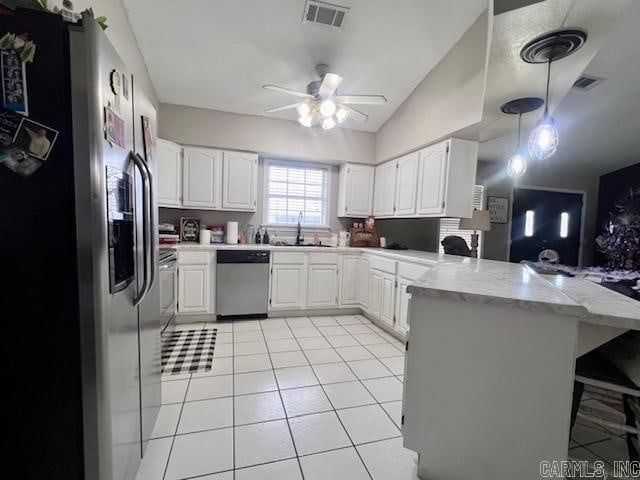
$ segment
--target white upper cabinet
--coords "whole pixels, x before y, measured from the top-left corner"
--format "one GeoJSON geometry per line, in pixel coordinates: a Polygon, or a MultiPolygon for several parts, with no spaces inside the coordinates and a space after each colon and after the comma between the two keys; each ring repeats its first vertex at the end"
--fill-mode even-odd
{"type": "Polygon", "coordinates": [[[395,209],[396,174],[397,166],[397,161],[394,160],[375,167],[374,213],[375,217],[390,217],[394,215],[395,209]]]}
{"type": "Polygon", "coordinates": [[[374,177],[375,169],[371,166],[352,164],[343,164],[340,169],[339,185],[338,208],[337,216],[342,217],[346,217],[365,218],[372,214],[373,208],[374,177]]]}
{"type": "Polygon", "coordinates": [[[420,151],[420,159],[418,193],[418,205],[417,212],[419,216],[454,217],[470,217],[473,209],[473,193],[476,176],[478,149],[478,142],[457,139],[452,139],[430,146],[420,151]]]}
{"type": "Polygon", "coordinates": [[[397,160],[397,168],[395,194],[395,216],[413,216],[416,212],[416,199],[417,181],[419,161],[419,152],[415,152],[402,157],[397,160]]]}
{"type": "Polygon", "coordinates": [[[418,207],[418,214],[423,215],[433,215],[443,213],[445,206],[446,180],[448,160],[449,146],[448,141],[425,148],[420,153],[419,190],[418,207]]]}
{"type": "Polygon", "coordinates": [[[158,202],[159,206],[172,207],[177,207],[181,206],[182,183],[182,164],[181,159],[182,149],[180,145],[161,139],[157,139],[157,150],[158,162],[157,167],[158,183],[158,202]]]}
{"type": "Polygon", "coordinates": [[[183,148],[183,198],[182,205],[188,207],[194,207],[205,209],[216,209],[220,207],[220,187],[221,167],[220,152],[215,150],[187,147],[183,148]]]}
{"type": "Polygon", "coordinates": [[[374,216],[379,217],[470,217],[472,212],[474,183],[476,175],[478,143],[459,139],[449,139],[375,167],[374,204],[374,216]]]}
{"type": "Polygon", "coordinates": [[[222,208],[226,210],[249,211],[255,211],[257,207],[258,173],[258,156],[255,154],[239,152],[230,152],[224,151],[223,157],[222,208]]]}

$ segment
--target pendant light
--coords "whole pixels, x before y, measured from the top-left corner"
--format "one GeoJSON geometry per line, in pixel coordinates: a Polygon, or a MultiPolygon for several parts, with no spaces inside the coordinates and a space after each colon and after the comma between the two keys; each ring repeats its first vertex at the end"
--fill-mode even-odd
{"type": "Polygon", "coordinates": [[[507,164],[507,175],[513,178],[518,178],[523,176],[526,171],[528,158],[527,152],[521,148],[520,142],[521,138],[521,124],[522,114],[537,110],[543,103],[543,99],[536,97],[525,97],[507,102],[501,106],[501,111],[506,114],[513,115],[518,115],[518,129],[516,149],[510,157],[507,164]]]}
{"type": "Polygon", "coordinates": [[[547,76],[544,114],[536,124],[529,137],[528,147],[531,155],[538,160],[543,160],[549,158],[556,152],[559,141],[559,134],[554,120],[549,111],[549,94],[551,63],[555,61],[570,55],[581,47],[587,39],[587,33],[583,30],[577,28],[563,29],[546,33],[535,38],[529,42],[522,48],[520,55],[523,61],[536,64],[547,63],[547,76]]]}
{"type": "Polygon", "coordinates": [[[548,62],[548,70],[546,87],[545,108],[543,116],[539,119],[534,128],[531,132],[529,138],[528,146],[530,154],[535,158],[539,160],[544,160],[552,156],[557,150],[559,139],[558,131],[553,118],[550,114],[548,107],[550,75],[551,65],[551,58],[548,62]]]}

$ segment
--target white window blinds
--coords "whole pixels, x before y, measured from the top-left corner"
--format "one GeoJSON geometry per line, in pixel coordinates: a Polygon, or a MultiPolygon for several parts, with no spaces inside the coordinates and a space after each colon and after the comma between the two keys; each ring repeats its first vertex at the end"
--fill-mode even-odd
{"type": "MultiPolygon", "coordinates": [[[[452,235],[461,236],[466,242],[470,249],[471,247],[471,236],[474,231],[466,230],[460,230],[459,227],[460,219],[456,218],[440,218],[439,237],[439,253],[444,253],[444,249],[441,242],[446,237],[452,235]]],[[[473,195],[473,209],[483,209],[484,201],[484,185],[475,185],[473,195]]],[[[479,231],[479,239],[478,252],[482,251],[481,249],[483,237],[483,233],[479,231]]]]}
{"type": "Polygon", "coordinates": [[[264,207],[264,223],[270,225],[297,225],[299,214],[302,213],[302,224],[306,226],[324,227],[328,225],[328,213],[329,168],[288,162],[265,160],[264,185],[265,198],[264,207]]]}

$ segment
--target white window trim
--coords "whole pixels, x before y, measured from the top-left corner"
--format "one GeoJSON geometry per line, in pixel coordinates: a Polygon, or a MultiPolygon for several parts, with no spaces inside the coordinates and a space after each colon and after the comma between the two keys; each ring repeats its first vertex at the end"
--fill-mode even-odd
{"type": "Polygon", "coordinates": [[[276,166],[312,168],[325,170],[327,175],[326,202],[325,225],[302,225],[302,230],[306,232],[325,232],[331,230],[330,222],[331,198],[331,165],[321,165],[316,163],[288,160],[281,160],[265,158],[263,164],[262,205],[262,225],[260,226],[285,231],[289,230],[296,231],[298,225],[285,223],[272,223],[268,222],[268,201],[269,197],[268,190],[268,168],[273,165],[276,166]]]}

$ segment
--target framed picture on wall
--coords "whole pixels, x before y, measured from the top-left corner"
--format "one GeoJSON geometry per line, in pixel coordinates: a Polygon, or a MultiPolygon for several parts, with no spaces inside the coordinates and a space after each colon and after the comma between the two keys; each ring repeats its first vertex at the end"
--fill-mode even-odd
{"type": "Polygon", "coordinates": [[[505,224],[508,223],[509,209],[509,198],[505,197],[491,196],[487,196],[487,209],[489,210],[491,223],[505,224]]]}

